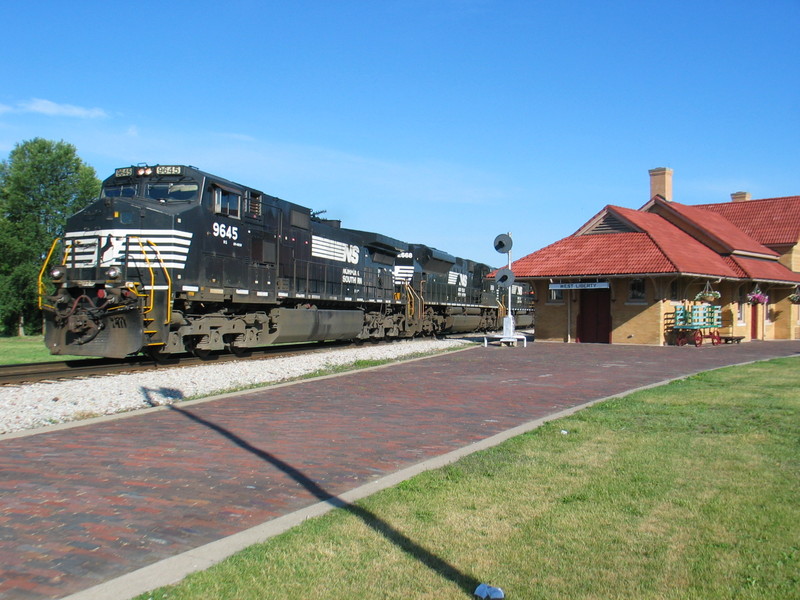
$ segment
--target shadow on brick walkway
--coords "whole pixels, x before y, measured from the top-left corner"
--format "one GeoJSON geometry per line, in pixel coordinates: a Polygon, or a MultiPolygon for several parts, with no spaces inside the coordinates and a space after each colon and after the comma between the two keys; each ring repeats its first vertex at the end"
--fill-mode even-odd
{"type": "Polygon", "coordinates": [[[273,387],[211,401],[146,412],[135,416],[0,441],[0,600],[59,598],[322,501],[350,509],[382,535],[470,593],[477,583],[471,575],[429,553],[376,517],[338,498],[342,493],[394,472],[571,407],[703,370],[775,357],[800,355],[800,342],[766,342],[696,348],[547,344],[538,342],[525,348],[476,347],[467,351],[286,386],[273,387]]]}

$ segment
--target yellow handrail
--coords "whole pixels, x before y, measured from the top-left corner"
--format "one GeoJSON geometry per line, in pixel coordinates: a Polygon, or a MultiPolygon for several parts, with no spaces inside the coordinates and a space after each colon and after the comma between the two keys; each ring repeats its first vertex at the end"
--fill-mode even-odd
{"type": "Polygon", "coordinates": [[[165,325],[169,324],[171,320],[171,294],[172,282],[170,274],[161,257],[158,249],[155,243],[148,239],[147,242],[152,248],[164,273],[167,284],[167,305],[165,325]]]}
{"type": "MultiPolygon", "coordinates": [[[[155,275],[148,256],[141,238],[137,236],[131,236],[131,239],[135,239],[139,245],[150,275],[150,282],[149,305],[144,307],[143,306],[142,314],[146,314],[152,311],[154,303],[155,293],[155,275]]],[[[149,294],[142,294],[135,290],[136,294],[141,297],[147,296],[149,294]]]]}
{"type": "MultiPolygon", "coordinates": [[[[64,249],[64,255],[62,259],[62,264],[66,266],[69,255],[75,245],[79,245],[78,244],[77,240],[72,240],[72,243],[68,243],[65,240],[64,249]]],[[[73,266],[74,268],[74,263],[73,266]]]]}
{"type": "MultiPolygon", "coordinates": [[[[151,240],[144,240],[144,243],[151,247],[164,274],[167,284],[167,296],[165,325],[170,323],[171,319],[171,295],[172,281],[168,269],[164,263],[156,244],[151,240]]],[[[149,306],[144,307],[142,314],[146,314],[152,311],[155,303],[155,275],[153,267],[147,252],[141,238],[137,236],[131,236],[139,245],[150,275],[150,283],[149,306]]],[[[134,289],[134,293],[143,298],[147,294],[141,294],[134,289]]]]}
{"type": "Polygon", "coordinates": [[[416,292],[410,284],[406,283],[405,285],[407,293],[406,316],[411,319],[412,316],[421,318],[424,312],[424,300],[421,295],[416,292]],[[418,310],[416,304],[417,299],[419,302],[419,308],[418,310]]]}
{"type": "Polygon", "coordinates": [[[406,318],[411,318],[414,312],[415,294],[413,290],[410,285],[406,283],[405,287],[407,295],[406,310],[406,318]]]}
{"type": "Polygon", "coordinates": [[[53,242],[45,260],[40,270],[38,278],[38,308],[41,310],[45,305],[49,308],[53,308],[52,306],[43,304],[43,300],[45,293],[45,287],[43,282],[44,274],[57,245],[61,240],[61,238],[56,238],[53,242]]]}
{"type": "MultiPolygon", "coordinates": [[[[165,324],[169,324],[171,320],[171,299],[172,279],[155,243],[151,240],[143,240],[137,236],[130,236],[131,239],[135,239],[139,245],[150,275],[150,289],[149,294],[140,293],[135,282],[125,287],[139,297],[149,297],[149,305],[144,307],[142,313],[146,314],[152,311],[155,301],[155,273],[146,249],[145,244],[151,247],[164,274],[167,284],[167,306],[165,324]]],[[[45,289],[44,276],[51,258],[58,244],[62,239],[57,237],[53,242],[39,273],[37,281],[38,287],[38,306],[40,310],[44,307],[53,308],[52,306],[44,304],[45,289]]],[[[73,244],[65,244],[64,253],[62,264],[66,265],[73,244]]]]}

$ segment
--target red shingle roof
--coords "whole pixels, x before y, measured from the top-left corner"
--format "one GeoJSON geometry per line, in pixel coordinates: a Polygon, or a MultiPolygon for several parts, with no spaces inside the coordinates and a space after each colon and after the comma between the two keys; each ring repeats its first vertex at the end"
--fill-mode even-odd
{"type": "Polygon", "coordinates": [[[517,277],[582,277],[668,273],[800,283],[800,274],[793,272],[775,260],[778,255],[750,237],[721,215],[698,208],[677,204],[666,204],[659,209],[660,200],[646,210],[634,210],[608,205],[578,232],[514,262],[511,267],[517,277]],[[594,233],[591,224],[601,222],[604,216],[614,217],[617,223],[624,223],[624,232],[594,233]],[[763,255],[763,259],[741,257],[736,251],[763,255]],[[724,251],[718,252],[706,243],[724,251]]]}
{"type": "Polygon", "coordinates": [[[695,208],[713,212],[723,216],[737,227],[764,245],[793,245],[800,242],[800,196],[786,197],[714,204],[697,205],[695,208]]]}
{"type": "Polygon", "coordinates": [[[656,201],[655,210],[665,210],[683,219],[709,237],[711,241],[721,245],[727,253],[738,251],[760,254],[767,256],[779,257],[778,253],[768,248],[733,223],[722,214],[695,206],[684,205],[679,203],[662,201],[656,201]]]}
{"type": "Polygon", "coordinates": [[[613,275],[644,273],[667,273],[675,271],[675,267],[668,260],[646,233],[631,232],[596,235],[571,236],[563,239],[540,250],[513,262],[512,269],[516,277],[553,277],[576,276],[613,275]]]}
{"type": "Polygon", "coordinates": [[[674,266],[673,272],[678,272],[688,274],[708,274],[720,277],[736,277],[737,275],[719,254],[684,231],[657,214],[616,207],[609,207],[645,231],[657,245],[668,259],[674,266]]]}
{"type": "Polygon", "coordinates": [[[796,273],[790,270],[782,264],[775,261],[738,256],[727,256],[726,259],[734,269],[740,272],[739,277],[745,279],[752,279],[763,281],[789,282],[800,284],[800,273],[796,273]]]}

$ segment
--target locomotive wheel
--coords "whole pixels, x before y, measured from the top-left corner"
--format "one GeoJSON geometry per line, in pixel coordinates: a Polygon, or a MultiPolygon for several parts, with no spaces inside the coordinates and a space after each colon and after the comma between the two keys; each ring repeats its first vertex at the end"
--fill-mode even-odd
{"type": "Polygon", "coordinates": [[[702,345],[703,341],[703,336],[701,331],[700,330],[696,330],[694,334],[694,343],[696,347],[698,347],[702,345]]]}
{"type": "Polygon", "coordinates": [[[251,355],[251,350],[248,348],[238,346],[234,343],[230,343],[228,346],[228,350],[233,354],[238,357],[243,357],[251,355]]]}
{"type": "Polygon", "coordinates": [[[155,362],[162,364],[167,362],[173,357],[168,353],[164,352],[164,347],[160,345],[158,346],[151,346],[145,347],[142,351],[145,355],[155,362]]]}
{"type": "Polygon", "coordinates": [[[191,351],[194,356],[201,359],[205,359],[209,357],[211,350],[204,348],[200,348],[195,347],[191,351]]]}

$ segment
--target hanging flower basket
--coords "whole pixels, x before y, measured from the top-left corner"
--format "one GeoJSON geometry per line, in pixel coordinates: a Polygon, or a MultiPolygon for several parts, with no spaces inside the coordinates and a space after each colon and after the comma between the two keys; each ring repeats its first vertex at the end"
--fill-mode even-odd
{"type": "Polygon", "coordinates": [[[755,291],[746,295],[749,303],[754,305],[757,304],[767,304],[769,300],[768,296],[759,291],[755,291]]]}
{"type": "Polygon", "coordinates": [[[703,301],[710,302],[719,299],[721,296],[720,292],[711,290],[705,290],[698,293],[695,297],[695,301],[703,301]]]}
{"type": "Polygon", "coordinates": [[[694,301],[701,301],[710,302],[719,299],[721,295],[720,292],[713,290],[709,281],[706,281],[704,288],[695,296],[694,301]]]}
{"type": "Polygon", "coordinates": [[[794,292],[788,296],[789,301],[794,304],[800,304],[800,293],[798,292],[794,292]]]}

